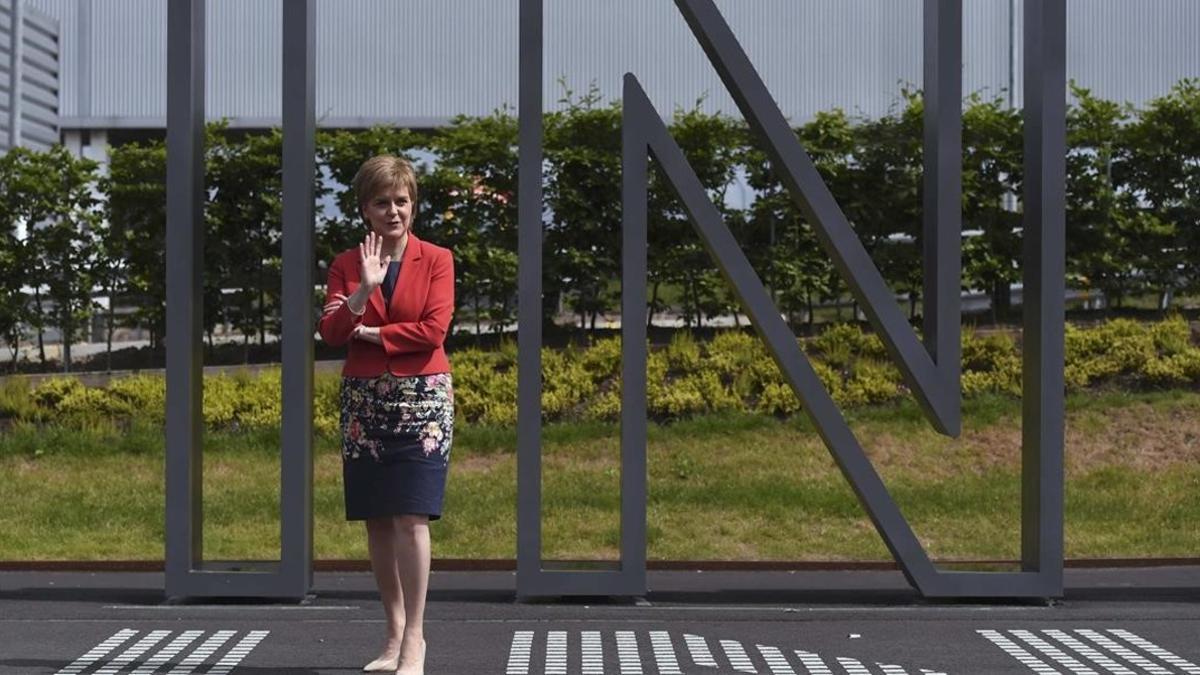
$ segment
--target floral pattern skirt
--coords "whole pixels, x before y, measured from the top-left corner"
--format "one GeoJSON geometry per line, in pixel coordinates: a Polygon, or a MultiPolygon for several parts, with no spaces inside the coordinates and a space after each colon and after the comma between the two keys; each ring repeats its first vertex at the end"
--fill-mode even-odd
{"type": "Polygon", "coordinates": [[[449,373],[400,377],[386,373],[374,378],[343,377],[340,392],[340,416],[346,520],[358,520],[402,514],[427,514],[430,520],[440,519],[453,432],[454,404],[452,379],[449,373]]]}

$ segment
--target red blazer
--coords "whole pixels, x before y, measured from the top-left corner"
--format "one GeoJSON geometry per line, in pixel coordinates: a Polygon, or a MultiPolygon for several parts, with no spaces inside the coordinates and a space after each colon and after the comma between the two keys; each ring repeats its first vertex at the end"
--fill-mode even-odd
{"type": "Polygon", "coordinates": [[[385,308],[381,288],[373,289],[363,315],[355,315],[335,293],[349,297],[360,285],[360,258],[358,247],[344,251],[336,256],[328,272],[326,304],[340,302],[337,307],[324,313],[317,323],[318,333],[328,345],[339,346],[350,342],[342,371],[343,376],[374,377],[389,371],[397,377],[451,372],[451,367],[443,346],[454,309],[454,279],[453,258],[450,250],[422,241],[410,232],[390,305],[385,308]],[[383,345],[351,337],[352,330],[360,323],[367,326],[381,326],[380,335],[383,345]]]}

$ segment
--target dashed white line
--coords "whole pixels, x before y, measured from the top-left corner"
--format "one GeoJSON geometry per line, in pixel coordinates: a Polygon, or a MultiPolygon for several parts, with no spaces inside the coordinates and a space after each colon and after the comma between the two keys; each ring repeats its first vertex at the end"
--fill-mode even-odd
{"type": "Polygon", "coordinates": [[[1118,663],[1092,647],[1070,635],[1064,631],[1051,629],[1042,632],[1046,635],[1055,639],[1084,657],[1089,659],[1105,670],[1116,675],[1137,675],[1135,672],[1118,663]]]}
{"type": "Polygon", "coordinates": [[[682,675],[668,631],[651,631],[650,634],[652,646],[657,664],[658,670],[661,675],[682,675]]]}
{"type": "Polygon", "coordinates": [[[1089,629],[1080,629],[1075,632],[1089,639],[1104,648],[1145,670],[1152,675],[1173,675],[1171,671],[1159,666],[1148,659],[1097,631],[1089,629]]]}
{"type": "Polygon", "coordinates": [[[1035,657],[997,631],[988,629],[982,629],[977,632],[1014,658],[1021,662],[1032,670],[1043,675],[1063,675],[1046,663],[1035,657]]]}
{"type": "Polygon", "coordinates": [[[719,640],[721,646],[734,670],[741,672],[752,673],[758,673],[740,642],[732,640],[719,640]]]}
{"type": "Polygon", "coordinates": [[[547,636],[546,653],[544,671],[545,675],[567,675],[567,631],[549,631],[547,636]]]}
{"type": "Polygon", "coordinates": [[[837,660],[842,667],[846,671],[848,675],[871,675],[869,670],[859,661],[851,658],[843,657],[837,657],[837,660]]]}
{"type": "Polygon", "coordinates": [[[167,663],[188,645],[202,635],[204,631],[199,630],[185,631],[135,670],[131,675],[152,675],[160,665],[167,663]]]}
{"type": "Polygon", "coordinates": [[[215,665],[208,671],[206,675],[227,675],[271,632],[264,630],[250,631],[215,665]]]}
{"type": "Polygon", "coordinates": [[[794,650],[797,656],[808,671],[810,675],[833,675],[831,671],[818,654],[800,650],[794,650]]]}
{"type": "Polygon", "coordinates": [[[643,675],[635,631],[616,631],[617,649],[621,675],[643,675]]]}
{"type": "Polygon", "coordinates": [[[582,631],[581,640],[582,664],[582,675],[603,675],[604,671],[603,664],[603,649],[600,631],[582,631]]]}
{"type": "Polygon", "coordinates": [[[528,675],[530,666],[532,643],[534,631],[515,631],[510,650],[509,660],[506,670],[506,675],[528,675]]]}
{"type": "Polygon", "coordinates": [[[778,648],[764,645],[757,645],[757,648],[770,668],[772,675],[796,675],[786,657],[778,648]]]}
{"type": "Polygon", "coordinates": [[[154,645],[170,634],[171,631],[159,630],[148,634],[136,643],[96,672],[95,675],[116,675],[122,668],[147,651],[154,645]]]}
{"type": "Polygon", "coordinates": [[[55,675],[74,675],[81,672],[106,654],[138,632],[132,629],[123,629],[108,638],[64,668],[59,670],[55,675]]]}
{"type": "Polygon", "coordinates": [[[717,664],[710,651],[705,638],[691,634],[685,634],[684,636],[689,652],[694,663],[702,666],[717,667],[717,664]]]}
{"type": "Polygon", "coordinates": [[[877,663],[876,665],[878,665],[885,675],[908,675],[906,671],[901,667],[897,665],[877,663]]]}
{"type": "Polygon", "coordinates": [[[204,662],[237,631],[227,630],[217,632],[203,643],[193,652],[183,659],[168,675],[190,675],[196,667],[204,662]]]}
{"type": "Polygon", "coordinates": [[[1200,667],[1153,643],[1129,631],[1121,629],[1110,629],[1108,633],[1118,636],[1152,654],[1162,660],[1190,674],[1200,674],[1200,667]]]}
{"type": "Polygon", "coordinates": [[[1009,632],[1049,657],[1056,662],[1064,666],[1077,675],[1099,675],[1094,670],[1068,655],[1053,645],[1043,640],[1029,630],[1016,629],[1009,632]]]}

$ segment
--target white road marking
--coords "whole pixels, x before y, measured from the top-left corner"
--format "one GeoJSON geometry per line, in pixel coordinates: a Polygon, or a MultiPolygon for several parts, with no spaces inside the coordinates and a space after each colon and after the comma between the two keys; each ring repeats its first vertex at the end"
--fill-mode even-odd
{"type": "Polygon", "coordinates": [[[837,660],[842,667],[846,671],[848,675],[871,675],[869,670],[859,661],[851,658],[843,657],[837,657],[837,660]]]}
{"type": "Polygon", "coordinates": [[[1009,632],[1019,638],[1056,662],[1064,666],[1077,675],[1098,675],[1097,672],[1063,652],[1053,645],[1043,640],[1029,630],[1016,629],[1009,632]]]}
{"type": "Polygon", "coordinates": [[[196,667],[204,662],[237,631],[227,630],[217,632],[203,643],[193,652],[183,659],[168,675],[190,675],[196,667]]]}
{"type": "Polygon", "coordinates": [[[1045,675],[1062,675],[1060,672],[1023,649],[996,630],[984,629],[976,631],[981,635],[1035,672],[1045,675]]]}
{"type": "Polygon", "coordinates": [[[1174,666],[1190,674],[1200,674],[1200,667],[1153,643],[1131,632],[1121,629],[1110,629],[1108,633],[1118,636],[1152,654],[1161,660],[1174,666]]]}
{"type": "Polygon", "coordinates": [[[779,649],[775,647],[763,645],[757,645],[757,648],[770,668],[773,675],[796,675],[787,659],[779,649]]]}
{"type": "Polygon", "coordinates": [[[749,657],[742,646],[740,642],[732,640],[720,640],[719,642],[734,670],[741,672],[752,673],[757,673],[749,657]]]}
{"type": "Polygon", "coordinates": [[[232,671],[271,631],[259,630],[250,632],[245,636],[215,665],[205,675],[226,675],[232,671]]]}
{"type": "Polygon", "coordinates": [[[674,650],[670,636],[667,631],[650,631],[651,641],[659,673],[663,675],[682,675],[674,650]]]}
{"type": "Polygon", "coordinates": [[[544,671],[545,675],[567,675],[567,631],[548,631],[544,671]]]}
{"type": "Polygon", "coordinates": [[[532,643],[534,631],[516,631],[511,645],[509,659],[505,675],[528,675],[530,666],[532,643]]]}
{"type": "Polygon", "coordinates": [[[114,675],[126,665],[130,663],[168,635],[172,631],[160,630],[150,633],[136,643],[96,672],[95,675],[114,675]]]}
{"type": "Polygon", "coordinates": [[[202,630],[191,630],[183,633],[170,642],[167,646],[154,655],[134,671],[130,675],[151,675],[162,665],[168,662],[187,646],[203,634],[202,630]]]}
{"type": "Polygon", "coordinates": [[[1136,673],[1106,656],[1101,652],[1063,631],[1050,629],[1042,632],[1055,639],[1106,670],[1117,675],[1137,675],[1136,673]]]}
{"type": "Polygon", "coordinates": [[[810,675],[833,675],[831,671],[818,654],[800,650],[795,650],[796,654],[804,666],[809,672],[810,675]]]}
{"type": "Polygon", "coordinates": [[[643,672],[639,654],[636,633],[632,631],[616,631],[618,658],[622,675],[642,675],[643,672]]]}
{"type": "Polygon", "coordinates": [[[600,631],[582,631],[581,640],[582,662],[582,675],[603,675],[604,671],[603,662],[603,649],[600,631]]]}
{"type": "Polygon", "coordinates": [[[1097,631],[1089,629],[1080,629],[1075,632],[1089,639],[1113,653],[1142,668],[1152,675],[1173,675],[1171,671],[1159,666],[1148,659],[1097,631]]]}
{"type": "Polygon", "coordinates": [[[74,675],[81,672],[106,654],[138,632],[132,629],[123,629],[108,638],[64,668],[59,670],[55,675],[74,675]]]}
{"type": "MultiPolygon", "coordinates": [[[[885,675],[908,675],[906,671],[901,667],[897,665],[877,663],[876,665],[878,665],[885,675]]],[[[927,670],[922,672],[928,672],[927,670]]]]}
{"type": "Polygon", "coordinates": [[[702,666],[717,667],[717,664],[710,651],[705,638],[691,634],[685,634],[684,637],[693,662],[702,666]]]}

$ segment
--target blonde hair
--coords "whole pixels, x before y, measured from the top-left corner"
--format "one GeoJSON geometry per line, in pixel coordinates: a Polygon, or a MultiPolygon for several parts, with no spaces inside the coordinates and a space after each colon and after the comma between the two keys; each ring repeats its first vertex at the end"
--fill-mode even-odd
{"type": "Polygon", "coordinates": [[[415,217],[418,197],[416,175],[412,165],[407,159],[385,154],[372,157],[364,162],[357,171],[352,181],[352,188],[355,194],[360,213],[368,201],[386,190],[396,187],[406,187],[413,205],[413,216],[415,217]]]}

